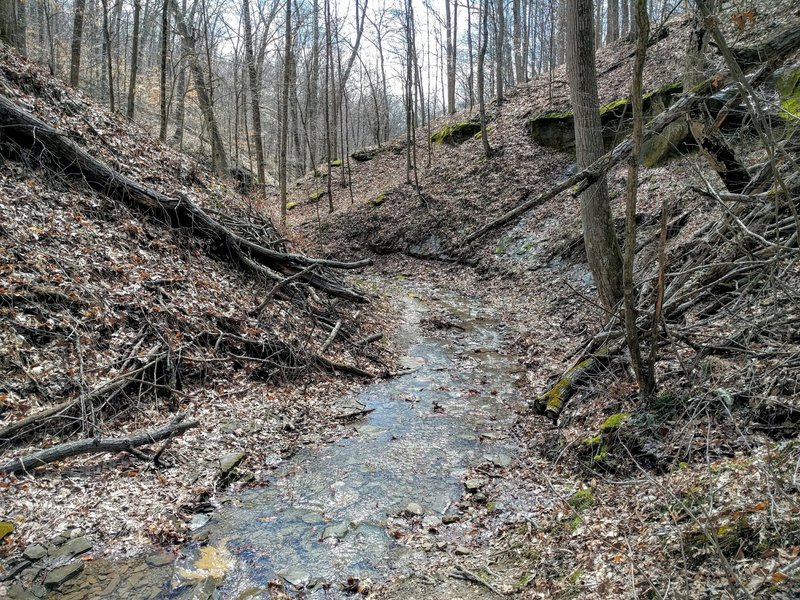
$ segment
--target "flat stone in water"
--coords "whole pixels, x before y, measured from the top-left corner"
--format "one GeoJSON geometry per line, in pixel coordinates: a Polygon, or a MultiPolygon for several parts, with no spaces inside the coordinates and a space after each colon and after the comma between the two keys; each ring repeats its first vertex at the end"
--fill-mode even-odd
{"type": "Polygon", "coordinates": [[[56,588],[77,575],[83,570],[85,564],[81,561],[76,561],[54,569],[45,577],[44,584],[45,587],[51,589],[56,588]]]}
{"type": "Polygon", "coordinates": [[[442,524],[443,520],[439,517],[435,515],[428,515],[423,518],[422,525],[427,528],[436,527],[442,524]]]}
{"type": "Polygon", "coordinates": [[[467,479],[464,484],[467,491],[471,493],[477,492],[480,489],[485,485],[485,481],[483,479],[475,478],[467,479]]]}
{"type": "Polygon", "coordinates": [[[226,477],[243,461],[246,456],[245,452],[234,452],[226,455],[221,458],[219,472],[220,477],[226,477]]]}
{"type": "Polygon", "coordinates": [[[307,572],[301,569],[295,568],[291,568],[280,572],[277,575],[282,578],[290,584],[299,588],[307,586],[311,581],[311,575],[307,572]]]}
{"type": "Polygon", "coordinates": [[[27,559],[34,562],[39,560],[47,556],[47,549],[43,546],[39,544],[32,544],[27,547],[23,552],[23,556],[27,559]]]}
{"type": "Polygon", "coordinates": [[[500,453],[495,455],[486,455],[485,458],[494,465],[500,468],[504,468],[509,467],[512,463],[512,459],[509,455],[500,453]]]}
{"type": "Polygon", "coordinates": [[[328,525],[323,531],[321,538],[321,540],[332,539],[343,539],[348,533],[350,524],[346,521],[342,522],[328,525]]]}
{"type": "Polygon", "coordinates": [[[194,531],[201,528],[209,522],[212,516],[204,513],[199,513],[194,515],[188,524],[189,531],[194,531]]]}
{"type": "Polygon", "coordinates": [[[407,514],[415,516],[420,516],[424,514],[424,510],[421,505],[415,502],[411,502],[406,505],[404,510],[407,514]]]}

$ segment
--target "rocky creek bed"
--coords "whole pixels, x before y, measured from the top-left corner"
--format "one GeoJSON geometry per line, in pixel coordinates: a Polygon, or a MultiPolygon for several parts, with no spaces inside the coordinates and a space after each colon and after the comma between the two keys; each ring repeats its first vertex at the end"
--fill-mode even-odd
{"type": "Polygon", "coordinates": [[[202,518],[195,523],[195,543],[174,554],[160,552],[127,561],[86,560],[92,544],[79,532],[66,533],[37,559],[18,569],[22,579],[7,590],[13,598],[212,598],[264,597],[277,592],[322,598],[343,597],[351,592],[379,589],[383,582],[420,573],[440,556],[457,556],[471,551],[457,542],[469,528],[474,504],[489,502],[482,491],[486,479],[468,475],[468,468],[483,464],[488,477],[510,466],[515,449],[507,434],[519,407],[514,386],[520,368],[502,352],[507,325],[492,311],[471,305],[474,301],[451,293],[400,281],[389,284],[401,324],[393,341],[406,370],[397,376],[365,387],[356,395],[341,400],[338,410],[353,422],[351,434],[331,445],[301,451],[289,459],[276,459],[272,475],[240,494],[231,496],[206,524],[202,518]],[[81,543],[81,553],[58,550],[81,543]]]}

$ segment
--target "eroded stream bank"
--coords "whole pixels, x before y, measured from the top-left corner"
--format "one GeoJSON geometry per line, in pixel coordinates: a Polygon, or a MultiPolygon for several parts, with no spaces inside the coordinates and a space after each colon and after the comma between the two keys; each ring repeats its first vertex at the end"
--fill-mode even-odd
{"type": "MultiPolygon", "coordinates": [[[[262,597],[278,589],[307,597],[344,597],[343,582],[372,585],[422,572],[443,553],[457,554],[470,551],[454,541],[469,538],[472,507],[459,501],[465,493],[481,502],[483,480],[467,477],[468,468],[485,462],[487,476],[511,463],[515,449],[507,434],[518,408],[514,385],[520,368],[501,352],[508,328],[500,316],[452,293],[400,282],[389,285],[401,324],[393,341],[407,371],[397,377],[365,386],[358,395],[338,401],[336,411],[345,415],[363,410],[366,414],[353,422],[352,434],[336,443],[316,449],[307,449],[277,464],[265,484],[231,498],[196,535],[204,541],[202,547],[188,548],[168,573],[159,571],[135,597],[210,597],[239,598],[262,597]]],[[[91,568],[48,594],[54,598],[132,597],[122,578],[117,586],[109,585],[113,570],[105,574],[91,568]]]]}

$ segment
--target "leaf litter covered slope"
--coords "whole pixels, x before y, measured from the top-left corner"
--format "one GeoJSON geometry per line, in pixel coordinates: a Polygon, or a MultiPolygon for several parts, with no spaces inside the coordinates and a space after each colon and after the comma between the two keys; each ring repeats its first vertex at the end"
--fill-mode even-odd
{"type": "MultiPolygon", "coordinates": [[[[796,239],[783,238],[790,249],[776,258],[748,242],[733,223],[722,238],[701,234],[730,216],[720,203],[695,192],[689,186],[723,188],[717,176],[698,155],[687,155],[642,172],[639,194],[637,279],[648,282],[653,269],[662,203],[672,204],[667,260],[667,283],[705,270],[702,261],[723,261],[726,240],[759,256],[735,260],[763,265],[734,285],[709,286],[712,294],[685,297],[681,317],[671,322],[659,356],[660,394],[651,404],[637,401],[635,383],[620,360],[600,379],[582,386],[556,429],[533,415],[523,415],[515,432],[523,451],[509,469],[482,466],[474,472],[489,479],[482,501],[464,495],[462,522],[432,534],[423,527],[408,534],[405,542],[423,547],[444,536],[449,543],[440,559],[441,569],[426,583],[401,582],[384,590],[385,597],[448,598],[453,592],[435,579],[448,577],[459,564],[502,590],[518,589],[522,597],[796,597],[800,591],[800,529],[797,474],[798,357],[797,298],[800,287],[796,239]],[[447,551],[460,545],[470,550],[465,556],[447,551]]],[[[418,146],[422,197],[405,184],[403,146],[363,163],[352,162],[354,205],[334,178],[339,216],[326,217],[326,198],[320,205],[321,230],[308,195],[326,186],[323,178],[305,178],[295,190],[295,220],[308,245],[344,254],[367,250],[436,256],[466,234],[514,205],[527,187],[541,192],[566,174],[571,157],[535,146],[524,133],[524,118],[544,111],[569,109],[564,68],[516,89],[501,108],[491,106],[490,142],[502,150],[491,162],[483,159],[480,139],[454,146],[434,146],[431,166],[427,166],[425,145],[418,146]],[[386,197],[378,207],[371,202],[381,193],[386,197]]],[[[517,223],[491,234],[466,256],[478,260],[476,270],[465,276],[462,265],[423,266],[388,257],[382,263],[387,272],[398,271],[443,287],[454,287],[501,308],[524,334],[510,341],[528,372],[529,387],[522,392],[532,398],[561,376],[606,317],[590,303],[594,293],[583,255],[577,201],[563,195],[536,208],[517,223]]],[[[739,8],[727,4],[720,22],[733,45],[753,45],[800,17],[793,2],[755,3],[757,22],[741,29],[734,18],[739,8]]],[[[670,36],[649,48],[644,89],[652,90],[679,79],[690,26],[684,16],[669,21],[670,36]]],[[[630,45],[620,41],[597,55],[601,103],[627,96],[632,65],[630,45]]],[[[621,233],[626,168],[618,166],[609,173],[612,206],[621,233]]],[[[746,165],[759,165],[767,156],[748,132],[732,138],[746,165]]],[[[711,47],[708,77],[726,68],[711,47]]],[[[785,63],[797,64],[797,51],[785,63]]]]}
{"type": "MultiPolygon", "coordinates": [[[[8,554],[33,541],[45,541],[68,526],[89,531],[98,548],[111,553],[134,553],[149,543],[177,541],[185,536],[185,522],[200,504],[216,503],[218,459],[234,450],[248,452],[244,467],[259,477],[274,458],[300,444],[317,443],[337,434],[331,406],[353,384],[318,372],[313,360],[338,318],[345,323],[326,357],[370,368],[386,358],[378,348],[362,350],[344,342],[366,336],[382,324],[374,311],[351,323],[356,306],[301,292],[268,303],[260,314],[256,310],[274,283],[233,268],[223,250],[136,212],[57,174],[35,169],[36,157],[16,155],[22,162],[0,159],[0,385],[0,430],[57,403],[80,401],[44,426],[19,431],[2,440],[2,461],[76,437],[121,436],[166,422],[172,414],[185,413],[202,424],[172,441],[162,458],[167,467],[159,470],[128,454],[77,457],[18,477],[0,477],[0,520],[14,521],[17,531],[2,551],[8,554]],[[79,400],[119,378],[131,378],[118,391],[97,397],[90,407],[79,400]]],[[[272,228],[223,183],[209,176],[188,158],[157,143],[143,131],[48,77],[43,69],[0,46],[0,92],[72,138],[124,174],[170,196],[181,192],[209,210],[220,209],[247,217],[253,228],[272,228]]]]}

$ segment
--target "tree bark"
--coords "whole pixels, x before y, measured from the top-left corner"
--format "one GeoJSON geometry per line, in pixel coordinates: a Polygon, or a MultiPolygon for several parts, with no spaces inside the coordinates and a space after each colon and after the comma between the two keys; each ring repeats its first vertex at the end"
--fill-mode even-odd
{"type": "Polygon", "coordinates": [[[211,138],[212,152],[212,158],[215,174],[226,177],[228,173],[228,158],[214,112],[209,87],[206,82],[206,77],[201,63],[198,57],[196,40],[189,30],[176,0],[170,0],[171,2],[178,32],[185,42],[190,65],[192,69],[199,106],[211,138]]]}
{"type": "Polygon", "coordinates": [[[134,0],[133,30],[132,35],[132,44],[129,85],[127,103],[127,118],[132,120],[134,118],[135,108],[136,83],[137,79],[139,62],[140,27],[141,23],[141,0],[134,0]]]}
{"type": "Polygon", "coordinates": [[[287,166],[288,132],[289,126],[288,117],[289,89],[291,74],[292,51],[291,6],[291,0],[287,0],[286,3],[283,78],[281,105],[280,151],[279,164],[280,192],[280,221],[282,226],[286,227],[287,211],[287,187],[288,171],[287,166]]]}
{"type": "Polygon", "coordinates": [[[76,0],[74,10],[73,29],[71,45],[70,84],[73,88],[78,89],[79,87],[83,27],[86,0],[76,0]]]}
{"type": "Polygon", "coordinates": [[[159,138],[162,142],[166,142],[168,121],[167,84],[168,41],[169,35],[169,11],[168,4],[169,0],[164,0],[161,15],[161,26],[160,49],[161,53],[160,60],[160,127],[159,138]]]}
{"type": "MultiPolygon", "coordinates": [[[[624,309],[626,338],[632,365],[643,398],[651,396],[655,388],[655,380],[651,365],[645,365],[642,360],[637,323],[636,298],[634,284],[634,263],[636,243],[636,211],[638,184],[639,161],[641,153],[643,134],[643,74],[649,31],[649,23],[647,11],[646,0],[636,0],[635,16],[640,34],[637,43],[636,54],[631,87],[631,102],[633,109],[633,150],[629,158],[627,188],[625,249],[623,275],[624,285],[624,309]]],[[[627,6],[627,0],[622,0],[623,6],[627,6]]]]}
{"type": "MultiPolygon", "coordinates": [[[[604,154],[594,56],[592,9],[592,0],[567,0],[567,68],[570,87],[570,93],[574,114],[577,162],[579,170],[585,169],[604,154]]],[[[584,240],[589,264],[602,304],[610,311],[622,297],[622,259],[610,209],[606,180],[603,176],[598,182],[583,193],[580,201],[584,240]]]]}
{"type": "Polygon", "coordinates": [[[498,25],[497,29],[496,52],[496,79],[497,99],[498,105],[504,101],[505,42],[506,35],[504,7],[505,0],[495,0],[497,7],[497,12],[496,16],[498,25]]]}
{"type": "Polygon", "coordinates": [[[456,110],[455,103],[456,71],[456,57],[457,25],[456,21],[457,15],[457,2],[453,3],[454,14],[451,19],[450,0],[445,0],[445,13],[446,19],[445,24],[446,32],[446,58],[447,80],[447,110],[448,114],[454,114],[456,110]]]}
{"type": "Polygon", "coordinates": [[[478,56],[477,71],[478,82],[477,83],[477,88],[481,126],[481,135],[484,152],[487,159],[491,157],[491,149],[488,138],[486,124],[485,95],[485,59],[488,43],[488,28],[489,0],[483,0],[483,8],[480,12],[481,27],[480,44],[478,56]]]}
{"type": "Polygon", "coordinates": [[[250,12],[249,0],[243,0],[242,7],[242,12],[244,31],[245,53],[250,91],[253,136],[256,155],[256,164],[258,183],[262,195],[266,196],[265,179],[265,158],[263,144],[263,134],[261,121],[260,90],[258,71],[255,58],[253,36],[250,12]]]}

